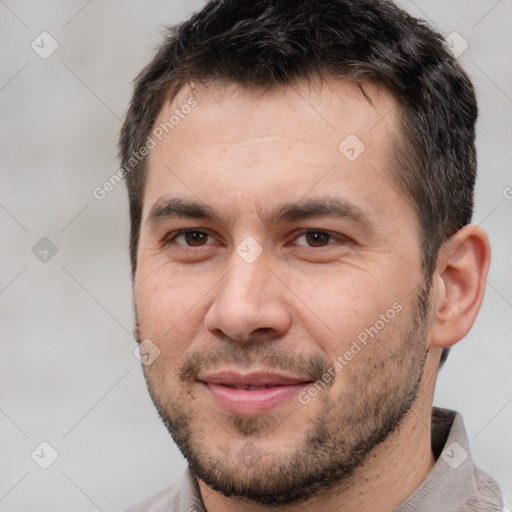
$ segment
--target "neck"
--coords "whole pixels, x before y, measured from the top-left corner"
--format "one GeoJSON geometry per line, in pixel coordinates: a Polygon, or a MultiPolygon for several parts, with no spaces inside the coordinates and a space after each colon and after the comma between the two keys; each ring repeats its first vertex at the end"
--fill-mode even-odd
{"type": "MultiPolygon", "coordinates": [[[[431,448],[431,413],[434,385],[437,368],[427,361],[424,377],[416,401],[398,429],[373,451],[365,462],[350,479],[325,492],[299,504],[278,507],[285,512],[304,512],[321,510],[325,512],[354,512],[362,510],[378,510],[382,512],[392,512],[416,490],[426,478],[436,461],[431,448]]],[[[276,508],[238,501],[224,496],[214,491],[199,480],[200,492],[207,512],[274,512],[276,508]]]]}

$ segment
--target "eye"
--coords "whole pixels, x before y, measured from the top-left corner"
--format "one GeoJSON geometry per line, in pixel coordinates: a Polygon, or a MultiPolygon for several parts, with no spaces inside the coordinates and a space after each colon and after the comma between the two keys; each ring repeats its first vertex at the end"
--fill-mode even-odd
{"type": "Polygon", "coordinates": [[[168,245],[173,242],[177,243],[176,244],[188,247],[197,247],[201,246],[208,245],[208,239],[213,240],[213,237],[207,233],[202,231],[192,230],[182,230],[167,238],[164,244],[168,245]]]}
{"type": "Polygon", "coordinates": [[[345,237],[331,233],[326,231],[316,230],[310,230],[305,232],[300,235],[295,239],[295,243],[298,245],[313,247],[324,247],[332,244],[337,241],[344,241],[347,239],[345,237]]]}

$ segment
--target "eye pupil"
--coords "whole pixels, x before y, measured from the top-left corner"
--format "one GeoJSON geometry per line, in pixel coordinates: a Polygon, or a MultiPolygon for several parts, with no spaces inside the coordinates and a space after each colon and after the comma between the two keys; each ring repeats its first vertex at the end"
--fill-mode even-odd
{"type": "Polygon", "coordinates": [[[309,244],[313,246],[319,246],[328,244],[328,243],[330,236],[328,233],[318,232],[311,232],[306,234],[306,237],[308,241],[309,244]]]}
{"type": "Polygon", "coordinates": [[[185,237],[187,244],[194,246],[202,245],[207,240],[208,234],[197,231],[192,231],[185,234],[185,237]]]}

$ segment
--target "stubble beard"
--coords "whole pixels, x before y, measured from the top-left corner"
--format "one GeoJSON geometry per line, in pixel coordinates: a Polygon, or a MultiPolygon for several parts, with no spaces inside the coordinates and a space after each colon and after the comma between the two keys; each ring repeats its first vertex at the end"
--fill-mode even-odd
{"type": "MultiPolygon", "coordinates": [[[[323,375],[327,364],[322,360],[284,353],[270,343],[224,346],[220,350],[201,354],[184,361],[174,381],[145,367],[145,376],[149,392],[162,420],[197,478],[217,492],[240,501],[276,507],[300,503],[349,481],[357,468],[361,467],[371,453],[402,424],[417,396],[428,351],[426,347],[427,323],[429,304],[429,286],[420,287],[416,300],[416,306],[408,325],[400,335],[400,340],[382,361],[374,361],[369,357],[356,364],[350,383],[334,398],[330,389],[323,389],[313,401],[318,401],[321,405],[311,403],[320,413],[309,419],[303,433],[292,450],[276,453],[265,447],[265,438],[288,428],[291,435],[297,423],[293,413],[280,419],[273,415],[254,417],[230,416],[229,421],[234,436],[221,443],[208,435],[208,425],[216,421],[190,393],[194,376],[200,368],[215,365],[216,360],[234,362],[248,366],[254,363],[274,361],[273,366],[280,369],[307,368],[311,375],[323,375]],[[168,393],[169,386],[180,389],[179,393],[168,393]]],[[[380,343],[386,341],[375,338],[371,343],[380,343]]],[[[226,433],[229,427],[220,427],[221,432],[226,433]]]]}

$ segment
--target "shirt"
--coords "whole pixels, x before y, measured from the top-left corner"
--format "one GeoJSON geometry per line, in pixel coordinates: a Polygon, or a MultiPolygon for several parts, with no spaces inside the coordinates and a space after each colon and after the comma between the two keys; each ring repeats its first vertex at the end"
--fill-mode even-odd
{"type": "MultiPolygon", "coordinates": [[[[499,512],[504,510],[500,488],[494,480],[474,465],[471,457],[467,435],[461,416],[453,411],[434,407],[432,411],[432,449],[437,461],[425,480],[414,493],[394,510],[398,512],[499,512]]],[[[180,482],[163,491],[126,512],[207,512],[202,501],[197,480],[188,467],[180,482]]]]}

